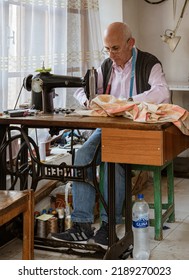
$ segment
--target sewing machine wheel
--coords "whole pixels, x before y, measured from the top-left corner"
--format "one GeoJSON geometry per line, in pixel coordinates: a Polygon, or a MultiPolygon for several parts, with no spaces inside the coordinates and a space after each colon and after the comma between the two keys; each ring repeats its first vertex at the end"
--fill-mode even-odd
{"type": "Polygon", "coordinates": [[[24,78],[23,83],[24,88],[29,91],[31,91],[31,87],[32,79],[33,75],[32,74],[28,75],[28,76],[24,78]]]}
{"type": "Polygon", "coordinates": [[[0,149],[0,162],[3,169],[7,177],[11,181],[8,184],[8,189],[11,190],[18,189],[18,186],[20,186],[20,190],[25,190],[23,189],[31,188],[35,190],[37,186],[34,179],[39,176],[40,168],[37,162],[40,162],[39,150],[37,146],[32,138],[26,135],[26,134],[22,129],[15,127],[9,127],[8,135],[6,140],[0,149]],[[18,133],[15,135],[11,136],[11,132],[14,130],[19,130],[20,133],[18,133]],[[16,152],[12,150],[16,142],[18,145],[16,152]],[[18,184],[18,180],[20,180],[20,184],[18,184]]]}

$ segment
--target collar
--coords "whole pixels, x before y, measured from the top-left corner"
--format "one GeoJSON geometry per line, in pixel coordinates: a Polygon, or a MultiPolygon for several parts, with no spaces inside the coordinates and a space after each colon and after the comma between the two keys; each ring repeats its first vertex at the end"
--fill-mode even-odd
{"type": "MultiPolygon", "coordinates": [[[[126,67],[127,68],[132,66],[132,58],[134,57],[132,57],[125,63],[124,68],[122,68],[119,66],[114,62],[113,62],[112,66],[114,70],[120,71],[124,71],[126,67]]],[[[135,49],[136,57],[137,58],[138,51],[136,47],[134,46],[133,48],[135,49]]]]}

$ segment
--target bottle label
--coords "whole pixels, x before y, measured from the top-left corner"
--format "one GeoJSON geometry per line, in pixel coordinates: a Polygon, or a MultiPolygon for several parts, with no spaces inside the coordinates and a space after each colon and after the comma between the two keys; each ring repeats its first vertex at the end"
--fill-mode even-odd
{"type": "Polygon", "coordinates": [[[145,219],[140,219],[136,221],[133,221],[133,227],[138,228],[144,228],[148,227],[149,223],[149,221],[145,219]]]}

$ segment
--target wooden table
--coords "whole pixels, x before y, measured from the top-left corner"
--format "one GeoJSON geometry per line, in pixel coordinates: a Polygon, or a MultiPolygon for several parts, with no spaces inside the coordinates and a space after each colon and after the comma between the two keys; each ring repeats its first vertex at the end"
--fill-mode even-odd
{"type": "Polygon", "coordinates": [[[34,258],[34,210],[33,191],[31,190],[22,192],[20,191],[4,191],[0,190],[0,226],[1,226],[12,220],[12,219],[16,217],[20,214],[23,214],[23,240],[22,259],[25,260],[30,260],[34,258]]]}
{"type": "MultiPolygon", "coordinates": [[[[189,157],[178,156],[178,157],[174,159],[174,173],[176,177],[187,178],[189,178],[189,157]]],[[[169,82],[168,85],[169,89],[171,93],[171,99],[173,104],[177,104],[177,102],[174,102],[174,96],[175,94],[177,98],[179,94],[180,95],[182,95],[184,93],[189,94],[189,82],[169,82]]]]}
{"type": "Polygon", "coordinates": [[[83,129],[89,129],[102,128],[102,160],[109,162],[118,162],[136,164],[142,164],[161,165],[174,158],[180,153],[189,147],[189,137],[182,134],[180,130],[170,123],[159,123],[151,124],[134,122],[128,119],[121,117],[109,118],[111,117],[99,117],[65,116],[63,114],[47,115],[40,115],[28,117],[20,117],[12,118],[4,116],[0,118],[0,123],[1,127],[0,134],[0,145],[2,142],[6,131],[6,127],[10,125],[20,125],[26,128],[55,128],[70,129],[74,128],[83,129]]]}
{"type": "MultiPolygon", "coordinates": [[[[130,179],[131,164],[139,164],[161,166],[167,162],[172,160],[180,153],[189,147],[189,137],[182,134],[180,130],[170,123],[159,123],[153,124],[137,123],[122,117],[109,118],[111,117],[93,117],[71,116],[65,116],[61,114],[51,115],[42,115],[15,118],[5,117],[0,117],[0,123],[1,127],[0,134],[0,143],[3,142],[3,138],[7,127],[11,124],[16,125],[20,125],[26,130],[29,128],[46,128],[55,129],[53,128],[64,129],[68,128],[71,129],[89,129],[102,128],[102,161],[108,162],[108,170],[109,198],[108,203],[110,228],[109,229],[109,246],[105,258],[116,259],[133,242],[132,231],[132,220],[131,211],[132,207],[131,194],[131,177],[130,179]],[[127,171],[126,182],[127,186],[126,199],[126,210],[127,214],[126,223],[126,232],[125,237],[116,243],[115,230],[115,204],[114,200],[115,194],[115,186],[114,182],[115,176],[114,171],[115,163],[125,163],[126,173],[127,171]]],[[[0,169],[0,189],[4,188],[6,184],[5,176],[0,169]]]]}

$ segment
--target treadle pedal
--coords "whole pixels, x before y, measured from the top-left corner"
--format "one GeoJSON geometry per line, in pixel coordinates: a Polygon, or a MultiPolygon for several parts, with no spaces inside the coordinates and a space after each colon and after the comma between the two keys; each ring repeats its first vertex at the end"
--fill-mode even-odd
{"type": "Polygon", "coordinates": [[[122,256],[121,254],[120,258],[126,260],[124,259],[128,259],[129,255],[132,259],[133,257],[133,245],[130,245],[126,251],[122,253],[122,256]]]}
{"type": "Polygon", "coordinates": [[[67,242],[56,240],[54,240],[50,238],[45,238],[35,237],[34,241],[34,245],[38,246],[42,246],[47,248],[51,247],[52,248],[68,248],[78,250],[83,250],[101,252],[105,252],[106,250],[101,247],[101,246],[93,244],[87,244],[80,242],[67,242]]]}
{"type": "Polygon", "coordinates": [[[40,245],[36,245],[33,247],[37,250],[42,250],[50,252],[54,252],[69,255],[76,255],[84,257],[88,257],[93,259],[102,259],[104,255],[104,252],[100,251],[97,252],[95,251],[92,252],[87,250],[77,250],[70,248],[58,248],[48,247],[40,245]]]}

